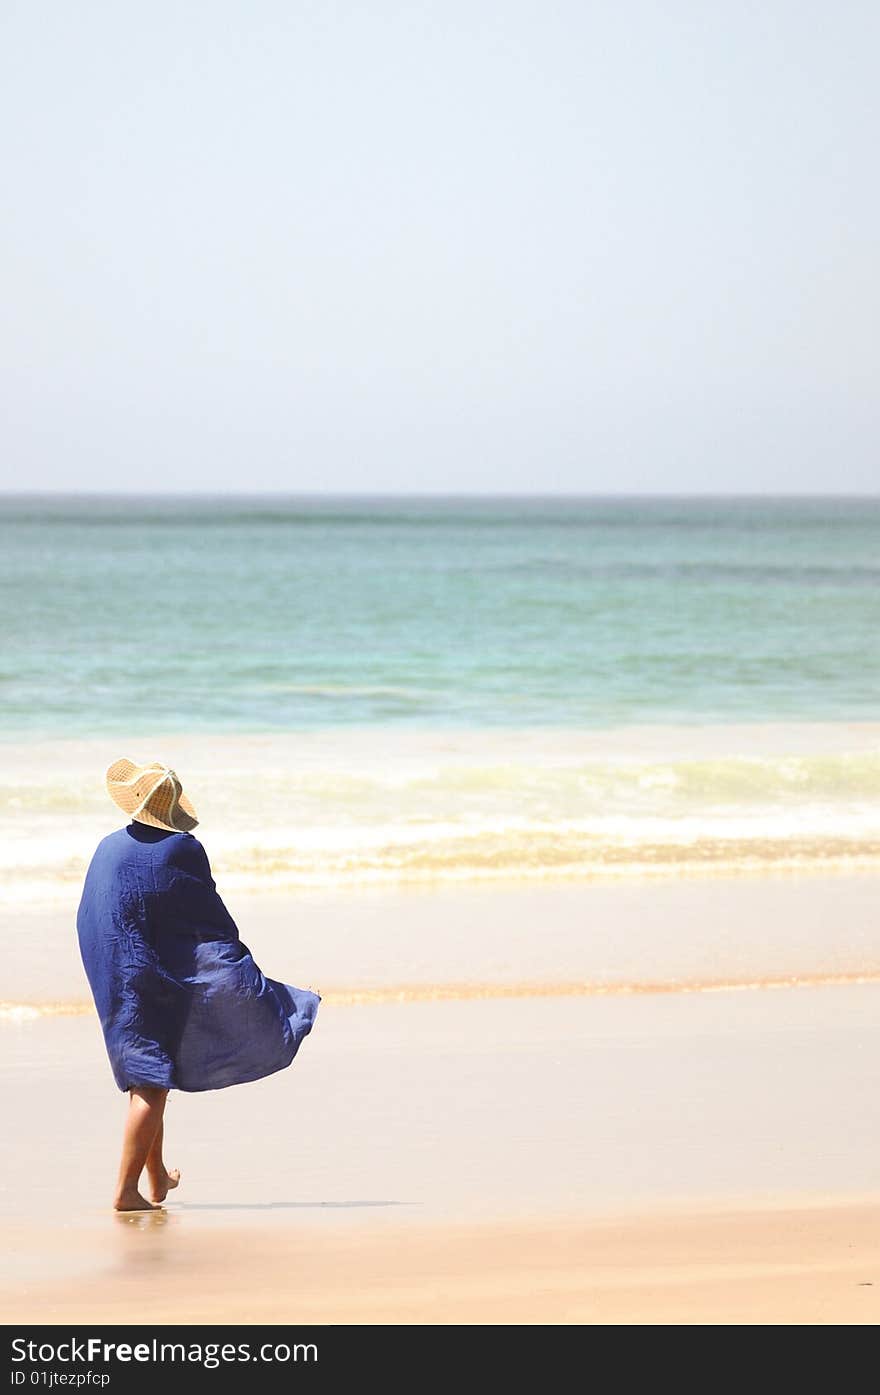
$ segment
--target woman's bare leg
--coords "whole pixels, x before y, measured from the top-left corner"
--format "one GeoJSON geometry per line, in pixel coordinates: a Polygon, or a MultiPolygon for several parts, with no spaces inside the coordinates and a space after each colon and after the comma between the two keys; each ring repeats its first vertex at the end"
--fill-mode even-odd
{"type": "Polygon", "coordinates": [[[176,1187],[180,1179],[179,1169],[167,1170],[163,1159],[164,1119],[162,1119],[146,1159],[146,1166],[150,1187],[150,1195],[153,1203],[161,1203],[167,1195],[168,1191],[176,1187]]]}
{"type": "Polygon", "coordinates": [[[160,1128],[168,1090],[153,1087],[137,1086],[130,1089],[130,1104],[124,1132],[122,1154],[114,1206],[115,1210],[152,1210],[151,1204],[139,1193],[138,1184],[140,1176],[160,1128]]]}

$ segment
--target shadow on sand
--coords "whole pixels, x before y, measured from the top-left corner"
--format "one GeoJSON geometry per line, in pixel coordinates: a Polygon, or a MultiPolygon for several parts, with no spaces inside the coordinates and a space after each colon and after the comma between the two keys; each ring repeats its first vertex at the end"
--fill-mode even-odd
{"type": "Polygon", "coordinates": [[[412,1204],[407,1202],[380,1200],[352,1200],[350,1201],[276,1201],[264,1203],[197,1203],[177,1202],[173,1203],[173,1210],[178,1211],[262,1211],[280,1209],[310,1209],[392,1207],[412,1204]]]}
{"type": "Polygon", "coordinates": [[[114,1213],[118,1222],[142,1232],[160,1229],[171,1223],[181,1222],[184,1213],[223,1212],[255,1213],[289,1209],[336,1209],[387,1208],[414,1205],[410,1202],[379,1200],[352,1200],[348,1201],[280,1201],[264,1203],[191,1203],[175,1202],[171,1206],[159,1205],[149,1210],[114,1213]]]}

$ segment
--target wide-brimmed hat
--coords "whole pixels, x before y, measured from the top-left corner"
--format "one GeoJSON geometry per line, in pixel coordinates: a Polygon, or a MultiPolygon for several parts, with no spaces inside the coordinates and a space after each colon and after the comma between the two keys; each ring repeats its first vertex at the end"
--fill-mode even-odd
{"type": "Polygon", "coordinates": [[[172,831],[186,832],[198,825],[195,809],[183,793],[181,781],[173,770],[159,763],[139,766],[123,757],[112,764],[106,774],[107,789],[116,804],[135,821],[172,831]]]}

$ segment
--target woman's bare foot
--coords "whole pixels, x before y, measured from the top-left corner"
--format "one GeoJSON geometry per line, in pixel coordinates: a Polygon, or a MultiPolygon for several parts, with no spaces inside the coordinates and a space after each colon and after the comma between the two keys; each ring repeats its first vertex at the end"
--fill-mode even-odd
{"type": "Polygon", "coordinates": [[[141,1211],[155,1209],[152,1203],[144,1198],[137,1189],[130,1189],[119,1192],[114,1201],[114,1211],[141,1211]]]}
{"type": "Polygon", "coordinates": [[[178,1186],[180,1179],[179,1169],[173,1169],[169,1171],[163,1169],[162,1173],[157,1176],[150,1175],[150,1192],[153,1203],[159,1204],[164,1201],[168,1192],[178,1186]]]}

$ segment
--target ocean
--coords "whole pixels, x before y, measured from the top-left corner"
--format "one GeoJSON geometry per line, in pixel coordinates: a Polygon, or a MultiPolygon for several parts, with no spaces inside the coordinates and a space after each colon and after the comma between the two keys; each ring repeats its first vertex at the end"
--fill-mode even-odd
{"type": "Polygon", "coordinates": [[[696,870],[880,866],[880,499],[458,499],[20,496],[0,500],[0,586],[2,590],[0,848],[3,898],[36,899],[80,879],[94,838],[119,822],[103,788],[103,770],[118,755],[175,764],[197,806],[223,876],[248,887],[359,885],[365,882],[690,875],[696,870]]]}
{"type": "Polygon", "coordinates": [[[0,594],[2,598],[2,735],[16,739],[180,731],[290,731],[342,727],[611,727],[650,723],[874,720],[880,695],[880,499],[484,499],[81,498],[9,498],[0,501],[0,594]]]}

